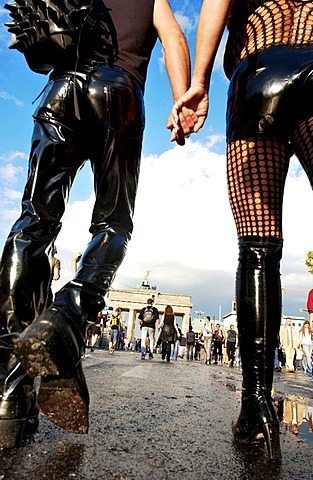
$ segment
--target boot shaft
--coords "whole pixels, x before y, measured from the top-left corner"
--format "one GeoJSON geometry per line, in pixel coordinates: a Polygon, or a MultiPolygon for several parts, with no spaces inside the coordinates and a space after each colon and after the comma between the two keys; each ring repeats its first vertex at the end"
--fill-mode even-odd
{"type": "Polygon", "coordinates": [[[243,375],[243,391],[249,390],[257,394],[262,390],[270,390],[272,386],[275,349],[278,345],[278,338],[281,319],[281,299],[280,262],[282,254],[282,239],[267,237],[241,237],[239,241],[239,261],[236,280],[236,299],[239,342],[243,375]]]}

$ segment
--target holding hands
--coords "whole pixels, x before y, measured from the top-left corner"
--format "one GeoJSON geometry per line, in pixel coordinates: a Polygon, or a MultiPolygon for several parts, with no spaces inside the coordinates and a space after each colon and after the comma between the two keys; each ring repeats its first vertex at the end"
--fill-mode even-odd
{"type": "Polygon", "coordinates": [[[208,93],[206,88],[200,84],[192,84],[188,91],[176,101],[172,108],[172,114],[169,118],[167,124],[167,128],[172,130],[171,141],[177,140],[177,138],[182,138],[189,137],[191,133],[197,133],[203,126],[207,116],[208,110],[208,93]]]}

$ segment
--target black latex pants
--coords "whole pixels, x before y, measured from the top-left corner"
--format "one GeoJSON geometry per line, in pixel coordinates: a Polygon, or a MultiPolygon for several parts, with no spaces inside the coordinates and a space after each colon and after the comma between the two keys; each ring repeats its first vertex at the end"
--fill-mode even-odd
{"type": "Polygon", "coordinates": [[[0,269],[0,322],[1,334],[23,331],[44,308],[49,287],[51,271],[50,266],[51,247],[61,228],[61,221],[72,184],[79,170],[89,158],[94,173],[95,201],[90,230],[92,238],[82,257],[79,269],[74,280],[100,293],[105,294],[124,256],[133,228],[132,219],[139,172],[142,138],[144,126],[144,110],[142,92],[134,80],[120,69],[113,69],[103,64],[91,63],[75,76],[70,72],[56,72],[46,87],[41,102],[34,115],[35,124],[33,133],[28,175],[22,202],[22,214],[13,226],[4,248],[0,269]],[[75,111],[73,99],[76,94],[79,114],[75,111]]]}

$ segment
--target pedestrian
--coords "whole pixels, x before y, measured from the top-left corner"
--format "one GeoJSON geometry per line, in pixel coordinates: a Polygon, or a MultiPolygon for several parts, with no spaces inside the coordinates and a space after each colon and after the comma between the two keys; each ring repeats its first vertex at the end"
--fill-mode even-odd
{"type": "Polygon", "coordinates": [[[97,342],[101,334],[101,329],[102,311],[99,311],[97,319],[97,323],[94,324],[89,327],[87,333],[87,348],[89,347],[91,352],[94,352],[97,342]]]}
{"type": "Polygon", "coordinates": [[[234,325],[232,324],[227,332],[226,337],[226,345],[227,355],[229,363],[229,366],[232,367],[234,366],[235,357],[235,353],[237,340],[237,333],[234,328],[234,325]]]}
{"type": "Polygon", "coordinates": [[[225,339],[224,338],[224,333],[220,326],[220,324],[216,324],[213,335],[213,356],[214,364],[217,365],[218,361],[218,359],[222,365],[223,362],[223,344],[225,339]]]}
{"type": "Polygon", "coordinates": [[[286,317],[285,324],[281,326],[280,331],[280,342],[282,346],[282,350],[284,351],[286,358],[286,372],[293,373],[295,372],[295,358],[296,350],[300,344],[300,340],[297,332],[295,327],[291,323],[290,317],[286,317]]]}
{"type": "Polygon", "coordinates": [[[173,357],[175,361],[177,361],[179,350],[180,342],[182,337],[182,333],[181,329],[180,329],[178,324],[176,324],[177,329],[178,331],[178,335],[173,346],[172,347],[171,357],[173,357]]]}
{"type": "Polygon", "coordinates": [[[305,371],[307,375],[312,377],[312,352],[313,348],[312,339],[312,330],[310,326],[310,321],[305,320],[300,330],[299,335],[300,342],[301,348],[304,354],[302,361],[303,366],[305,371]]]}
{"type": "Polygon", "coordinates": [[[152,359],[153,357],[154,346],[155,336],[155,330],[158,329],[160,324],[159,319],[159,312],[157,308],[153,306],[154,302],[153,298],[148,298],[146,307],[142,308],[139,315],[139,321],[141,332],[141,359],[145,361],[146,351],[147,353],[146,344],[146,337],[149,336],[149,358],[152,359]]]}
{"type": "MultiPolygon", "coordinates": [[[[0,447],[9,448],[19,445],[25,426],[32,415],[37,398],[33,378],[42,375],[38,401],[42,413],[59,426],[71,432],[84,433],[88,431],[89,396],[81,360],[88,325],[96,322],[98,312],[104,307],[104,298],[124,257],[133,229],[133,215],[140,165],[142,138],[145,122],[143,96],[149,59],[158,37],[161,41],[174,101],[188,88],[190,69],[189,53],[185,37],[174,16],[167,0],[101,0],[82,6],[70,0],[66,4],[66,11],[60,13],[60,2],[50,0],[48,10],[45,2],[18,2],[11,9],[14,21],[9,26],[18,34],[13,46],[25,53],[28,63],[34,70],[46,72],[53,69],[34,115],[35,122],[29,164],[29,173],[22,201],[22,213],[10,232],[3,251],[0,272],[0,300],[1,370],[6,381],[1,383],[0,414],[0,447]],[[66,204],[73,181],[86,160],[90,160],[94,176],[95,200],[90,230],[92,237],[80,260],[79,268],[73,279],[58,292],[52,305],[44,312],[38,311],[37,306],[46,293],[50,277],[49,249],[59,233],[66,204]],[[51,23],[55,33],[36,45],[36,33],[43,36],[51,23]],[[74,31],[63,30],[72,28],[71,23],[77,21],[74,31]],[[11,359],[13,343],[16,357],[11,359]]],[[[184,141],[169,119],[167,125],[172,131],[171,139],[183,145],[184,141]]]]}
{"type": "Polygon", "coordinates": [[[175,316],[171,305],[167,305],[165,308],[163,317],[162,321],[160,325],[161,331],[159,338],[161,342],[162,347],[161,354],[163,361],[166,357],[167,362],[170,362],[171,350],[179,336],[179,333],[175,319],[175,316]]]}
{"type": "Polygon", "coordinates": [[[109,327],[110,325],[110,332],[109,353],[113,354],[116,349],[118,348],[120,339],[121,337],[121,331],[122,333],[124,326],[123,327],[122,311],[119,307],[115,309],[114,313],[111,313],[109,327]]]}
{"type": "Polygon", "coordinates": [[[178,356],[183,359],[186,352],[186,336],[182,334],[180,339],[180,343],[178,352],[178,356]]]}
{"type": "Polygon", "coordinates": [[[47,297],[45,308],[51,304],[53,300],[52,283],[53,281],[57,281],[60,279],[61,263],[59,259],[57,257],[57,248],[54,244],[52,247],[51,269],[51,275],[47,297]]]}
{"type": "Polygon", "coordinates": [[[205,318],[205,322],[201,333],[203,338],[204,346],[205,359],[205,364],[211,364],[211,352],[212,348],[213,332],[213,327],[212,325],[210,316],[206,316],[205,318]]]}
{"type": "Polygon", "coordinates": [[[194,352],[195,344],[196,340],[195,333],[193,330],[193,328],[190,324],[188,332],[186,334],[186,341],[187,357],[187,361],[192,360],[193,360],[194,356],[194,352]]]}
{"type": "Polygon", "coordinates": [[[285,183],[291,156],[296,155],[313,186],[312,151],[313,131],[312,127],[313,105],[308,99],[312,99],[313,41],[313,5],[311,1],[273,0],[218,0],[203,0],[198,25],[196,54],[191,86],[188,92],[174,104],[172,111],[173,120],[186,136],[198,131],[204,124],[208,111],[208,93],[214,61],[226,24],[228,33],[224,56],[224,70],[230,81],[227,106],[227,170],[229,197],[236,226],[239,246],[239,259],[236,280],[236,307],[240,353],[243,377],[241,411],[238,420],[233,426],[234,437],[239,442],[250,442],[263,433],[270,458],[281,455],[279,440],[279,423],[271,395],[273,380],[274,353],[277,346],[281,317],[281,297],[280,266],[283,244],[282,221],[282,208],[285,183]]]}

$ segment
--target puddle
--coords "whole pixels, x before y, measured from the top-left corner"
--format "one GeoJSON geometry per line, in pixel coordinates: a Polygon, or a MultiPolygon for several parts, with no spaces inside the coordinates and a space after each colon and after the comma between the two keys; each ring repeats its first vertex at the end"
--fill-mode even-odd
{"type": "Polygon", "coordinates": [[[273,397],[276,405],[279,419],[281,423],[281,432],[284,433],[295,436],[299,442],[304,441],[313,447],[313,406],[309,405],[310,401],[306,398],[294,395],[290,395],[283,397],[273,397]]]}

